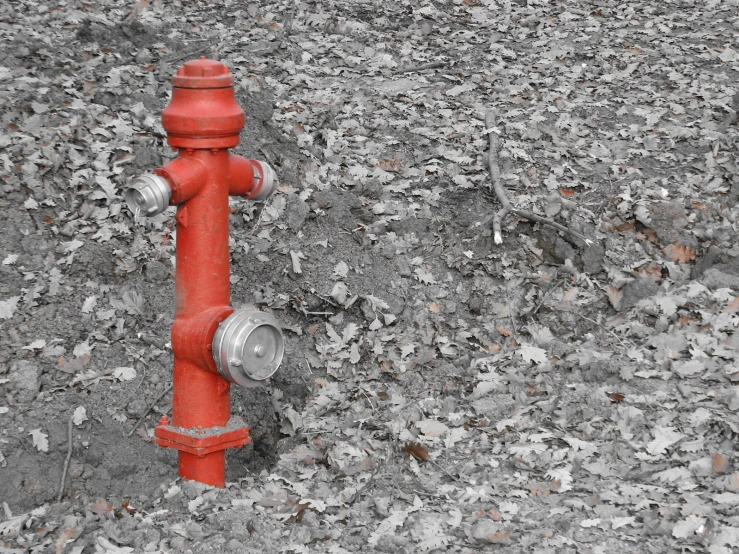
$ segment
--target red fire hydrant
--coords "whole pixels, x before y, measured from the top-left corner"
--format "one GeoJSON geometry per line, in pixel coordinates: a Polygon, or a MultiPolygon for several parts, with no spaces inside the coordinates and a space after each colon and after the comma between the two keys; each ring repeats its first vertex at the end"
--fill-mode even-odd
{"type": "Polygon", "coordinates": [[[229,236],[229,195],[261,200],[270,195],[276,187],[274,172],[267,164],[230,153],[228,149],[236,146],[245,121],[244,113],[235,99],[232,76],[226,66],[216,61],[202,58],[185,63],[177,72],[171,101],[161,114],[170,146],[178,151],[178,157],[152,173],[135,178],[125,193],[126,202],[135,215],[151,216],[162,212],[169,205],[177,205],[175,316],[171,337],[174,361],[172,422],[163,416],[156,429],[154,443],[179,450],[179,476],[219,487],[225,486],[225,449],[250,443],[249,428],[239,417],[230,417],[230,383],[245,385],[268,378],[278,369],[284,352],[283,336],[278,322],[270,315],[251,308],[234,310],[230,305],[229,236]]]}

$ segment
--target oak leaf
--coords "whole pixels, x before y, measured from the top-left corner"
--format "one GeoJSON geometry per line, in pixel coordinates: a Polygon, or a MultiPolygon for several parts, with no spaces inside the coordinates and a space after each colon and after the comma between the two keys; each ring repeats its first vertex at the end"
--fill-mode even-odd
{"type": "Polygon", "coordinates": [[[670,244],[663,251],[676,263],[687,263],[696,258],[696,253],[694,249],[690,247],[677,244],[670,244]]]}
{"type": "Polygon", "coordinates": [[[412,441],[408,441],[402,448],[403,455],[406,457],[412,456],[420,461],[427,461],[429,458],[429,453],[427,448],[423,444],[416,442],[412,441]]]}

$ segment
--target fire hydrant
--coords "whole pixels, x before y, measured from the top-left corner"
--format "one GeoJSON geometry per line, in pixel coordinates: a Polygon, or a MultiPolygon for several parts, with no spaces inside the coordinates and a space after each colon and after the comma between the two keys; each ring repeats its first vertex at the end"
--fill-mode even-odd
{"type": "Polygon", "coordinates": [[[153,216],[165,210],[168,205],[178,206],[176,216],[175,318],[171,334],[174,363],[172,421],[163,416],[156,428],[154,443],[179,450],[179,475],[184,478],[219,487],[225,486],[225,449],[250,443],[249,428],[242,419],[230,415],[230,383],[245,385],[267,379],[279,368],[284,351],[283,335],[276,318],[252,308],[235,310],[230,305],[229,234],[229,194],[261,201],[274,192],[276,184],[273,170],[264,162],[246,159],[227,151],[237,145],[246,117],[234,97],[233,78],[225,64],[202,58],[184,63],[174,77],[172,99],[162,113],[162,122],[170,146],[178,151],[178,157],[149,174],[136,177],[125,192],[125,200],[134,215],[153,216]]]}

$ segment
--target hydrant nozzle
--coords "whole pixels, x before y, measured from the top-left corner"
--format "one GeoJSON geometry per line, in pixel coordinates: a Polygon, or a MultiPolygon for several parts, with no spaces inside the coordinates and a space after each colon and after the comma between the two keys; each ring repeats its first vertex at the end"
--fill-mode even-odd
{"type": "Polygon", "coordinates": [[[265,162],[246,159],[227,150],[239,144],[239,134],[244,124],[244,112],[235,100],[232,77],[227,67],[217,61],[202,58],[184,63],[173,79],[174,88],[171,101],[162,113],[162,122],[170,145],[178,150],[178,157],[150,173],[135,178],[123,195],[134,216],[155,216],[171,205],[177,207],[175,314],[172,335],[174,362],[172,419],[161,419],[155,431],[154,443],[179,450],[179,476],[211,485],[225,486],[225,449],[250,443],[249,428],[241,419],[230,415],[230,384],[250,385],[268,378],[279,368],[284,352],[284,338],[276,318],[252,308],[233,309],[230,305],[229,236],[229,195],[263,201],[275,191],[277,182],[273,169],[265,162]]]}
{"type": "Polygon", "coordinates": [[[134,179],[129,187],[124,194],[124,199],[130,209],[137,218],[139,215],[150,217],[158,214],[164,211],[170,203],[171,195],[171,189],[166,180],[158,175],[152,174],[144,174],[134,179]]]}

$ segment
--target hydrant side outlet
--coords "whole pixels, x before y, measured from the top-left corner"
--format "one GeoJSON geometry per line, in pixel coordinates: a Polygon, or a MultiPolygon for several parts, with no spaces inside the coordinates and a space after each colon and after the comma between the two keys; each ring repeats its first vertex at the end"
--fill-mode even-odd
{"type": "Polygon", "coordinates": [[[175,319],[172,329],[172,345],[174,359],[172,420],[162,420],[156,429],[154,443],[179,450],[179,476],[211,485],[225,486],[225,449],[249,443],[249,429],[243,421],[230,415],[230,384],[248,385],[268,377],[277,370],[284,352],[284,340],[279,324],[271,315],[252,309],[233,310],[230,305],[229,194],[262,200],[274,192],[277,183],[272,170],[265,162],[249,160],[228,152],[228,148],[237,146],[245,116],[234,96],[233,79],[227,67],[216,61],[202,58],[185,63],[174,78],[172,100],[162,114],[162,123],[168,134],[168,143],[178,149],[178,157],[152,173],[136,178],[125,193],[126,202],[135,215],[155,215],[170,205],[177,205],[175,319]]]}

